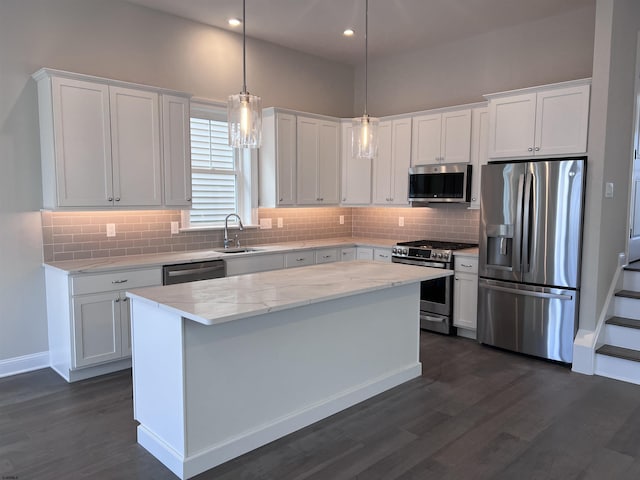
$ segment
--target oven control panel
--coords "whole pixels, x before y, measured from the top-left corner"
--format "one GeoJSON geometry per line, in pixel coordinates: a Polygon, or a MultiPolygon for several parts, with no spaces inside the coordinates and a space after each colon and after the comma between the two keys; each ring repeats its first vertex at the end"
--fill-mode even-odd
{"type": "Polygon", "coordinates": [[[432,249],[416,248],[401,246],[396,246],[392,248],[392,255],[398,257],[405,257],[423,259],[427,259],[444,261],[448,261],[451,256],[451,251],[445,251],[432,249]]]}

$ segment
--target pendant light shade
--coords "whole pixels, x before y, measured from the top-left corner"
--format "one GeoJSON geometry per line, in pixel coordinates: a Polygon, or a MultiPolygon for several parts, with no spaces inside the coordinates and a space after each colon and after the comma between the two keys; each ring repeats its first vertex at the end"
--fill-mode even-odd
{"type": "Polygon", "coordinates": [[[245,0],[243,0],[243,88],[240,94],[230,95],[228,99],[228,116],[229,138],[229,146],[236,148],[259,148],[261,144],[262,120],[262,115],[261,98],[248,92],[246,86],[246,27],[245,0]]]}
{"type": "Polygon", "coordinates": [[[365,93],[364,112],[362,117],[354,118],[352,124],[352,157],[360,159],[372,159],[376,158],[378,151],[378,134],[379,118],[370,117],[367,113],[367,100],[368,94],[367,90],[368,64],[368,0],[365,0],[365,93]]]}

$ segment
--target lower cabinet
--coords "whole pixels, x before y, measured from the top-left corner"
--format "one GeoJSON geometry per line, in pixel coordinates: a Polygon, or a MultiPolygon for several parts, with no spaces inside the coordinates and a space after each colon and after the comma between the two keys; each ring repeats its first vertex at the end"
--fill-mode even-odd
{"type": "Polygon", "coordinates": [[[342,248],[340,254],[340,260],[343,261],[351,261],[356,259],[356,254],[357,248],[355,247],[350,247],[346,248],[342,248]]]}
{"type": "Polygon", "coordinates": [[[51,268],[45,270],[50,359],[51,367],[69,382],[75,381],[118,370],[130,366],[131,347],[131,331],[129,302],[125,290],[162,284],[161,267],[141,269],[116,271],[98,274],[69,274],[63,271],[51,268]]]}
{"type": "Polygon", "coordinates": [[[369,247],[357,247],[357,251],[356,255],[358,260],[370,260],[387,262],[391,262],[391,249],[387,248],[375,247],[377,248],[369,247]]]}
{"type": "Polygon", "coordinates": [[[233,276],[251,273],[255,273],[265,271],[276,270],[284,268],[284,254],[267,254],[265,255],[256,255],[241,257],[227,258],[225,259],[226,267],[226,276],[233,276]]]}
{"type": "Polygon", "coordinates": [[[477,325],[478,266],[478,259],[473,257],[461,256],[455,256],[454,285],[454,301],[453,324],[457,327],[475,332],[477,325]]]}
{"type": "Polygon", "coordinates": [[[315,250],[305,250],[301,251],[297,251],[285,254],[285,268],[290,268],[303,266],[312,265],[316,263],[315,250]]]}
{"type": "Polygon", "coordinates": [[[315,256],[316,264],[328,263],[335,262],[339,260],[339,248],[330,248],[328,249],[320,249],[315,251],[315,256]]]}

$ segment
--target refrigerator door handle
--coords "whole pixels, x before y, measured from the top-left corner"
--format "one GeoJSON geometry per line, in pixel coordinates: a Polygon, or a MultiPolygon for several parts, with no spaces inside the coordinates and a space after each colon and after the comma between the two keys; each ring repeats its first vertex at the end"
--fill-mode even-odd
{"type": "Polygon", "coordinates": [[[515,218],[515,230],[513,239],[512,268],[513,272],[520,272],[522,259],[521,260],[523,217],[522,213],[523,207],[523,195],[525,174],[520,174],[518,180],[518,188],[516,200],[517,204],[515,218]]]}
{"type": "Polygon", "coordinates": [[[530,271],[530,258],[529,254],[531,230],[530,213],[531,204],[532,188],[534,177],[532,173],[528,173],[526,177],[524,192],[523,220],[522,221],[523,225],[522,242],[522,271],[526,273],[530,271]]]}
{"type": "Polygon", "coordinates": [[[525,290],[515,289],[493,285],[487,284],[483,284],[482,287],[489,290],[493,290],[498,291],[520,295],[533,297],[540,298],[555,299],[564,300],[572,300],[574,296],[565,294],[559,294],[540,292],[525,290]]]}

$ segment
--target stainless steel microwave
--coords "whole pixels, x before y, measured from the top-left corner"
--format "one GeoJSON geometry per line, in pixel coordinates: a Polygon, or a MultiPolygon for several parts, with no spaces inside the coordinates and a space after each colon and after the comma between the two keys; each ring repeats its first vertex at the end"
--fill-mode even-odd
{"type": "Polygon", "coordinates": [[[472,167],[469,163],[456,163],[454,164],[435,164],[414,166],[409,169],[409,201],[416,206],[422,203],[470,203],[472,167]]]}

